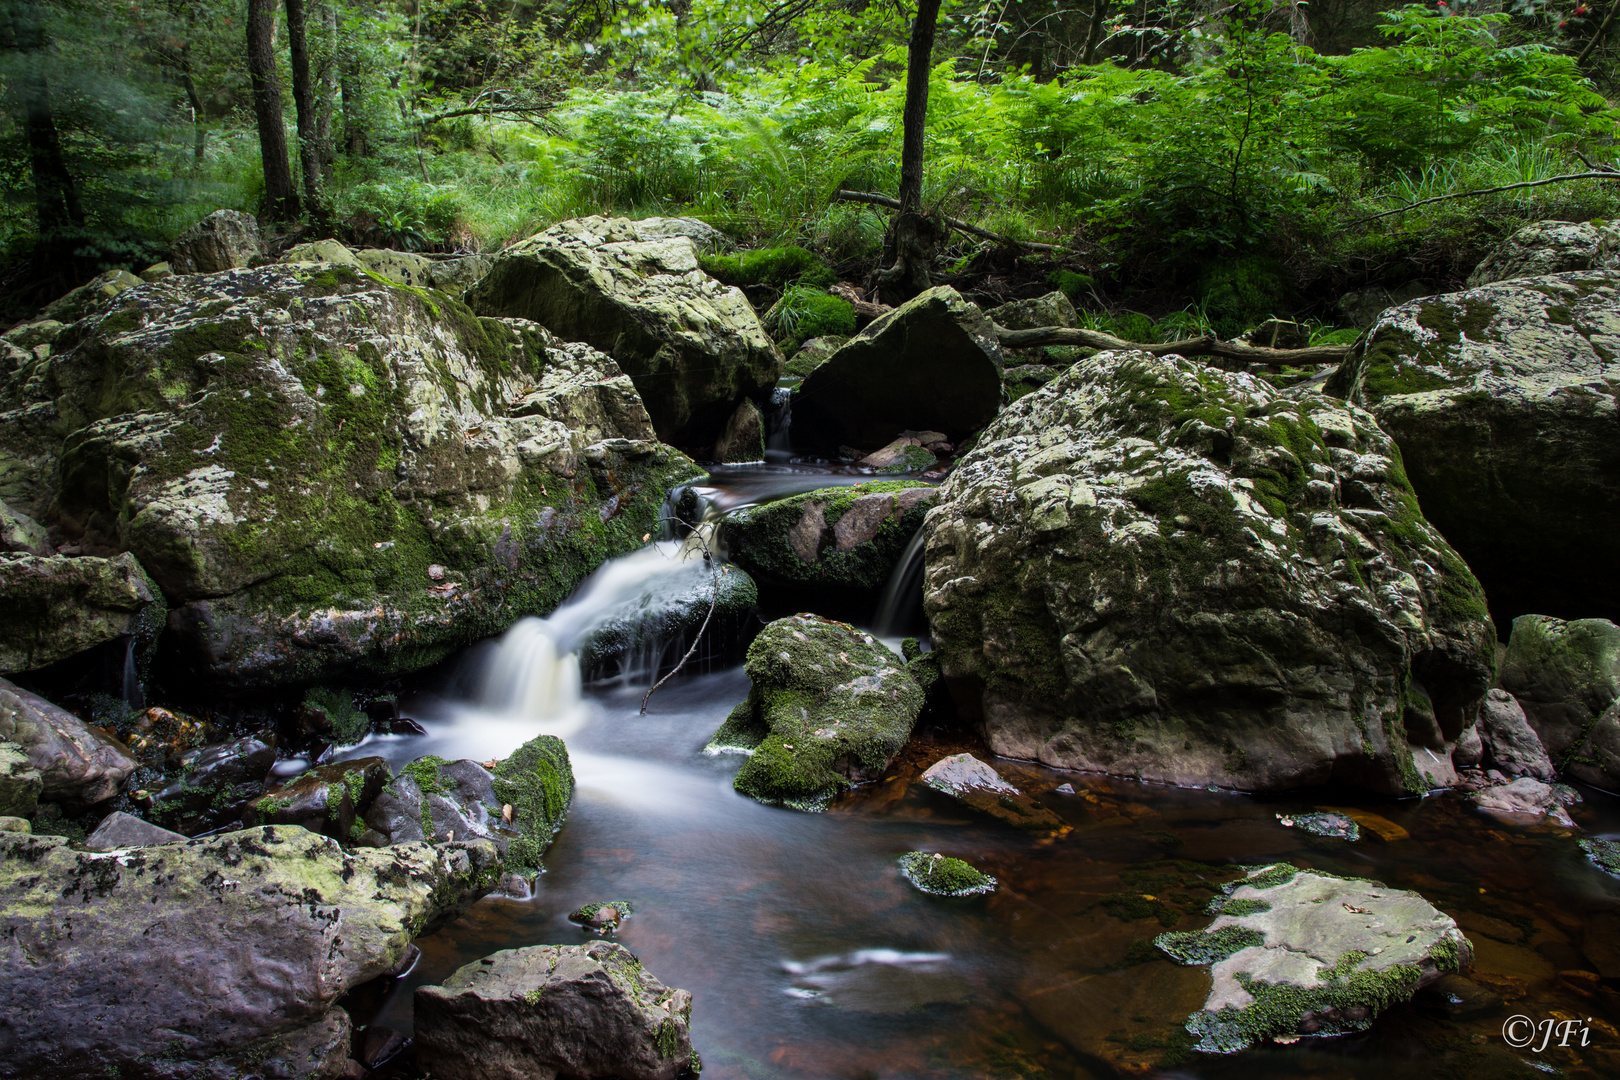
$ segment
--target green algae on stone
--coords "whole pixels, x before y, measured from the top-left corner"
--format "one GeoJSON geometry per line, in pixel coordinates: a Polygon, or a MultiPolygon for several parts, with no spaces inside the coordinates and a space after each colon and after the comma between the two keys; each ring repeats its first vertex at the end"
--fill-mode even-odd
{"type": "Polygon", "coordinates": [[[829,586],[872,590],[881,589],[936,498],[936,488],[920,481],[890,480],[813,491],[733,512],[726,520],[725,530],[733,561],[764,583],[800,586],[829,586]]]}
{"type": "Polygon", "coordinates": [[[493,769],[495,795],[504,803],[514,807],[512,825],[521,835],[510,843],[505,858],[507,869],[532,872],[542,870],[542,856],[566,818],[573,794],[574,778],[566,747],[561,739],[550,735],[541,735],[521,746],[493,769]]]}
{"type": "MultiPolygon", "coordinates": [[[[1162,933],[1153,939],[1154,945],[1178,963],[1189,966],[1216,963],[1246,948],[1263,944],[1265,935],[1254,929],[1232,926],[1227,926],[1216,932],[1194,931],[1162,933]]],[[[1227,910],[1226,914],[1239,915],[1239,911],[1227,910]]],[[[1253,910],[1240,912],[1252,915],[1253,910]]]]}
{"type": "Polygon", "coordinates": [[[1577,844],[1595,866],[1614,877],[1620,878],[1620,842],[1604,838],[1582,838],[1577,844]]]}
{"type": "Polygon", "coordinates": [[[912,851],[900,857],[899,863],[903,877],[920,891],[936,896],[957,897],[986,894],[995,891],[997,884],[996,878],[984,873],[962,860],[936,853],[912,851]]]}

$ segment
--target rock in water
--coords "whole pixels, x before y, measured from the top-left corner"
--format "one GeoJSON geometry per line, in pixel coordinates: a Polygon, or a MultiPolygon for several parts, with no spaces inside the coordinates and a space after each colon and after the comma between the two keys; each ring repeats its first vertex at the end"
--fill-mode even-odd
{"type": "MultiPolygon", "coordinates": [[[[359,840],[364,833],[363,818],[390,778],[388,765],[382,758],[369,757],[336,762],[312,769],[252,802],[245,819],[255,823],[299,826],[331,837],[345,844],[359,840]]],[[[453,839],[435,835],[428,840],[453,839]]]]}
{"type": "Polygon", "coordinates": [[[699,246],[676,221],[592,217],[562,222],[505,249],[485,276],[467,292],[467,301],[479,314],[532,319],[565,339],[585,342],[611,355],[631,378],[644,399],[659,439],[706,457],[723,434],[729,417],[744,398],[765,399],[776,381],[782,360],[741,290],[717,283],[698,267],[699,246]]]}
{"type": "Polygon", "coordinates": [[[175,277],[129,289],[62,334],[57,351],[17,372],[0,391],[0,499],[94,548],[132,552],[169,599],[176,658],[205,678],[242,688],[286,681],[335,682],[347,670],[384,674],[423,667],[529,613],[550,611],[601,561],[639,547],[672,483],[698,474],[691,460],[658,444],[637,392],[612,359],[583,345],[559,343],[537,326],[516,320],[480,319],[443,294],[394,286],[351,267],[311,263],[175,277]]]}
{"type": "Polygon", "coordinates": [[[118,1075],[152,1077],[241,1076],[278,1038],[317,1062],[283,1076],[337,1076],[347,1055],[347,1018],[332,1006],[345,991],[397,967],[415,935],[460,913],[495,883],[498,860],[492,844],[410,845],[346,855],[335,842],[295,827],[266,826],[185,843],[102,854],[75,850],[64,838],[0,833],[0,1008],[8,1041],[6,1065],[24,1075],[55,1077],[118,1075]],[[333,1043],[343,1035],[336,1073],[317,1049],[333,1043]]]}
{"type": "Polygon", "coordinates": [[[1487,695],[1477,726],[1484,763],[1510,777],[1530,776],[1542,780],[1551,780],[1557,775],[1545,748],[1516,699],[1507,691],[1493,688],[1487,695]]]}
{"type": "Polygon", "coordinates": [[[1388,1006],[1408,999],[1421,987],[1470,964],[1473,950],[1456,923],[1414,892],[1387,888],[1378,882],[1322,875],[1279,864],[1254,870],[1230,892],[1223,911],[1207,930],[1161,934],[1154,943],[1181,964],[1210,964],[1214,985],[1202,1010],[1188,1018],[1187,1030],[1199,1038],[1197,1050],[1229,1054],[1270,1038],[1289,1041],[1301,1036],[1341,1034],[1365,1029],[1388,1006]]]}
{"type": "Polygon", "coordinates": [[[666,578],[656,593],[639,596],[613,610],[587,634],[579,649],[581,672],[588,681],[661,674],[674,667],[702,630],[702,646],[693,656],[693,665],[713,661],[726,666],[740,661],[742,649],[759,623],[754,614],[759,592],[751,576],[738,566],[692,558],[682,576],[666,578]]]}
{"type": "Polygon", "coordinates": [[[734,562],[768,584],[836,587],[872,590],[881,589],[939,493],[934,487],[915,481],[881,481],[845,487],[817,490],[736,511],[726,519],[725,532],[734,562]]]}
{"type": "Polygon", "coordinates": [[[834,450],[843,445],[876,451],[907,429],[938,431],[955,444],[987,424],[998,412],[1001,393],[1002,358],[994,323],[949,286],[935,287],[874,320],[806,377],[792,398],[794,441],[834,450]]]}
{"type": "Polygon", "coordinates": [[[212,213],[182,234],[174,243],[169,263],[171,271],[176,274],[210,273],[244,267],[263,250],[261,235],[256,221],[251,215],[238,211],[223,209],[212,213]]]}
{"type": "Polygon", "coordinates": [[[1573,271],[1615,269],[1620,266],[1620,228],[1608,225],[1547,220],[1533,223],[1520,229],[1490,252],[1469,277],[1466,284],[1470,289],[1500,281],[1573,271]]]}
{"type": "Polygon", "coordinates": [[[116,740],[55,705],[0,678],[0,742],[16,744],[40,777],[39,798],[76,805],[99,803],[115,795],[138,764],[116,740]]]}
{"type": "Polygon", "coordinates": [[[1408,475],[1430,522],[1455,546],[1482,581],[1499,622],[1533,611],[1565,617],[1620,614],[1620,577],[1580,571],[1611,562],[1620,525],[1620,441],[1617,437],[1616,387],[1620,385],[1620,271],[1596,271],[1520,279],[1413,301],[1385,311],[1328,383],[1328,389],[1368,408],[1401,449],[1408,475]]]}
{"type": "Polygon", "coordinates": [[[904,746],[924,702],[924,694],[895,655],[865,632],[814,615],[802,614],[769,623],[748,649],[746,667],[752,686],[748,699],[734,709],[708,746],[709,752],[742,752],[750,755],[735,779],[736,790],[761,801],[809,811],[821,810],[832,797],[855,783],[876,779],[904,746]]]}
{"type": "Polygon", "coordinates": [[[457,969],[442,985],[420,986],[415,993],[416,1063],[437,1080],[551,1080],[559,1075],[575,1080],[673,1080],[692,1060],[689,1026],[692,998],[688,992],[663,986],[624,946],[602,940],[583,946],[544,945],[501,951],[457,969]]]}
{"type": "Polygon", "coordinates": [[[925,771],[922,778],[924,784],[951,797],[976,810],[1022,828],[1053,829],[1062,828],[1065,822],[1049,809],[1008,782],[991,766],[966,752],[940,759],[925,771]]]}
{"type": "Polygon", "coordinates": [[[1604,619],[1563,620],[1527,614],[1514,621],[1498,681],[1514,697],[1549,757],[1551,765],[1576,779],[1612,790],[1620,783],[1620,627],[1604,619]]]}
{"type": "Polygon", "coordinates": [[[164,623],[167,609],[161,593],[133,555],[126,552],[113,558],[40,557],[29,554],[0,555],[0,601],[8,615],[0,624],[0,673],[31,671],[126,635],[134,639],[143,670],[164,623]]]}
{"type": "Polygon", "coordinates": [[[1582,801],[1578,793],[1563,785],[1551,785],[1532,777],[1523,777],[1510,783],[1489,787],[1474,793],[1470,799],[1481,809],[1512,822],[1523,822],[1545,816],[1566,827],[1573,828],[1574,823],[1564,806],[1582,801]]]}
{"type": "Polygon", "coordinates": [[[931,895],[951,897],[961,897],[995,892],[997,881],[966,862],[937,853],[914,851],[905,854],[899,860],[902,876],[918,890],[931,895]]]}
{"type": "Polygon", "coordinates": [[[1416,792],[1438,785],[1423,774],[1451,775],[1447,748],[1473,719],[1493,671],[1494,634],[1478,584],[1422,514],[1402,471],[1399,452],[1365,412],[1317,394],[1286,398],[1252,375],[1221,372],[1185,358],[1100,353],[1007,409],[942,486],[942,505],[928,517],[925,601],[943,674],[965,692],[981,686],[987,740],[996,754],[1171,783],[1262,790],[1340,782],[1384,792],[1416,792]]]}

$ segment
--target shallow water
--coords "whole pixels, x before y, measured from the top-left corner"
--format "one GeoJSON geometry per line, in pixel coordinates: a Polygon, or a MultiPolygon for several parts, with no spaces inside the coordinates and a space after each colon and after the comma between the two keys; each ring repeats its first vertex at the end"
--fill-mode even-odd
{"type": "MultiPolygon", "coordinates": [[[[739,758],[703,756],[702,745],[749,686],[740,668],[670,683],[638,717],[642,690],[591,691],[568,739],[579,787],[532,901],[487,898],[456,923],[422,940],[423,960],[385,994],[356,997],[356,1018],[410,1030],[410,991],[498,948],[590,940],[565,914],[587,901],[630,900],[636,910],[617,936],[663,981],[694,993],[693,1038],[708,1077],[1101,1077],[1121,1074],[1351,1078],[1542,1076],[1548,1066],[1578,1077],[1620,1077],[1620,993],[1562,970],[1620,964],[1620,885],[1587,863],[1564,829],[1502,825],[1451,797],[1363,805],[1363,839],[1351,845],[1282,826],[1276,815],[1317,805],[1309,800],[1138,785],[997,760],[1006,777],[1047,802],[1070,826],[1061,833],[1027,833],[971,813],[917,783],[920,770],[947,753],[982,749],[965,737],[923,730],[888,774],[815,816],[761,806],[730,789],[739,758]],[[1178,1028],[1208,990],[1207,974],[1160,960],[1126,966],[1128,947],[1172,925],[1192,929],[1221,867],[1279,859],[1417,890],[1463,923],[1479,955],[1473,978],[1510,999],[1496,1015],[1450,1021],[1414,1004],[1390,1009],[1363,1035],[1262,1048],[1224,1058],[1177,1054],[1178,1028]],[[895,858],[915,848],[963,857],[1000,879],[1001,889],[990,897],[948,901],[919,894],[900,878],[895,858]],[[1511,1016],[1592,1018],[1587,1048],[1509,1051],[1501,1026],[1511,1016]],[[1077,795],[1052,794],[1067,781],[1077,795]]],[[[484,758],[505,753],[538,731],[536,722],[484,722],[466,708],[423,696],[405,704],[430,735],[373,742],[363,750],[401,762],[425,753],[484,758]]],[[[1592,791],[1574,814],[1588,835],[1620,833],[1620,799],[1592,791]]]]}

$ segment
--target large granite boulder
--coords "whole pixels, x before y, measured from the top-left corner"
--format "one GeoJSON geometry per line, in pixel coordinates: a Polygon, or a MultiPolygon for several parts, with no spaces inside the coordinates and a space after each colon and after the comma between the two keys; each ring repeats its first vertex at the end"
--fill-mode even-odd
{"type": "Polygon", "coordinates": [[[792,398],[794,443],[835,451],[845,445],[868,451],[884,446],[905,430],[938,431],[955,444],[985,425],[998,413],[1001,397],[1002,356],[994,322],[947,285],[929,290],[874,320],[807,376],[792,398]]]}
{"type": "Polygon", "coordinates": [[[692,997],[687,991],[666,987],[620,944],[599,941],[579,946],[541,945],[501,951],[459,968],[443,984],[418,987],[414,1001],[417,1064],[437,1080],[552,1080],[559,1075],[577,1080],[674,1080],[694,1059],[689,1030],[692,997]]]}
{"type": "Polygon", "coordinates": [[[177,277],[138,286],[64,333],[54,354],[14,373],[0,388],[0,497],[93,550],[132,552],[168,596],[176,657],[202,677],[245,687],[292,679],[333,682],[347,670],[385,674],[422,667],[528,613],[549,611],[601,561],[639,546],[671,484],[698,473],[689,459],[658,444],[635,389],[610,357],[518,320],[480,319],[443,294],[394,286],[351,267],[312,263],[177,277]]]}
{"type": "Polygon", "coordinates": [[[1573,271],[1620,269],[1620,226],[1547,220],[1530,224],[1520,229],[1490,252],[1468,278],[1466,284],[1470,289],[1500,281],[1573,271]]]}
{"type": "Polygon", "coordinates": [[[777,584],[881,590],[939,492],[934,486],[912,481],[880,481],[858,485],[817,490],[739,510],[728,516],[723,529],[732,561],[762,581],[777,584]]]}
{"type": "Polygon", "coordinates": [[[1480,713],[1476,727],[1481,743],[1481,764],[1514,778],[1526,776],[1545,781],[1555,778],[1556,771],[1539,736],[1530,724],[1522,707],[1510,693],[1498,687],[1489,691],[1480,713]]]}
{"type": "Polygon", "coordinates": [[[91,647],[126,636],[134,640],[143,667],[164,625],[167,608],[161,593],[133,555],[126,552],[111,558],[0,554],[0,605],[6,609],[6,618],[0,621],[0,673],[26,672],[66,659],[91,647]]]}
{"type": "Polygon", "coordinates": [[[1569,776],[1611,790],[1620,785],[1620,626],[1603,619],[1564,620],[1527,614],[1514,621],[1499,676],[1499,684],[1514,697],[1557,770],[1569,776]]]}
{"type": "Polygon", "coordinates": [[[305,1064],[274,1075],[336,1077],[347,1055],[348,1020],[334,1004],[349,989],[398,968],[415,936],[459,914],[494,885],[498,861],[492,844],[404,845],[381,851],[343,852],[336,842],[295,827],[263,826],[195,841],[104,853],[75,850],[65,838],[0,833],[0,1023],[7,1042],[6,1066],[20,1075],[54,1078],[95,1076],[217,1078],[269,1073],[251,1063],[301,1045],[305,1064]],[[334,1057],[312,1051],[342,1043],[334,1057]]]}
{"type": "Polygon", "coordinates": [[[706,457],[723,434],[734,409],[746,398],[764,399],[776,382],[782,359],[741,290],[717,283],[698,267],[699,247],[677,219],[631,220],[593,217],[562,222],[505,249],[485,276],[467,291],[467,302],[482,315],[530,318],[566,339],[586,342],[611,355],[631,378],[645,401],[659,439],[706,457]]]}
{"type": "Polygon", "coordinates": [[[1212,988],[1202,1010],[1189,1017],[1186,1030],[1198,1038],[1197,1050],[1229,1054],[1270,1038],[1289,1042],[1301,1036],[1329,1036],[1364,1030],[1383,1009],[1410,998],[1419,988],[1471,964],[1472,948],[1455,921],[1417,894],[1372,881],[1299,871],[1287,863],[1251,869],[1228,893],[1214,922],[1205,930],[1161,934],[1154,942],[1173,959],[1188,965],[1211,965],[1212,988]]]}
{"type": "Polygon", "coordinates": [[[38,772],[41,783],[39,798],[76,805],[99,803],[116,795],[138,764],[116,739],[44,699],[0,678],[0,742],[15,744],[27,757],[32,768],[38,772]]]}
{"type": "Polygon", "coordinates": [[[1620,417],[1616,404],[1620,374],[1620,271],[1593,271],[1514,280],[1410,302],[1387,310],[1336,372],[1326,388],[1369,409],[1398,445],[1427,519],[1454,545],[1482,581],[1499,622],[1532,612],[1569,617],[1620,616],[1620,578],[1582,570],[1612,563],[1620,527],[1620,417]]]}
{"type": "Polygon", "coordinates": [[[748,648],[746,668],[752,685],[748,699],[734,709],[708,745],[708,753],[742,753],[749,756],[734,781],[735,789],[760,801],[812,812],[822,810],[832,797],[856,783],[875,780],[903,748],[924,702],[924,694],[900,659],[870,635],[848,625],[805,613],[769,623],[748,648]]]}
{"type": "Polygon", "coordinates": [[[176,274],[211,273],[244,267],[263,251],[262,238],[256,221],[251,215],[238,211],[224,209],[213,212],[174,241],[169,262],[170,270],[176,274]]]}
{"type": "Polygon", "coordinates": [[[1400,452],[1366,412],[1318,394],[1287,397],[1251,375],[1223,372],[1182,357],[1100,353],[1007,409],[943,484],[941,505],[927,516],[925,604],[942,670],[962,699],[981,694],[984,731],[997,754],[1165,782],[1260,790],[1340,783],[1391,793],[1423,791],[1450,781],[1449,748],[1472,722],[1491,680],[1495,636],[1479,586],[1459,557],[1424,519],[1402,469],[1400,452]]]}

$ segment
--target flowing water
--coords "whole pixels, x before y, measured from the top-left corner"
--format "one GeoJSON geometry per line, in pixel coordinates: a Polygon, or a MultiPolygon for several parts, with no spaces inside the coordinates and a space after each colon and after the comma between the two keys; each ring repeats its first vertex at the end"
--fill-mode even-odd
{"type": "MultiPolygon", "coordinates": [[[[1106,1077],[1120,1075],[1305,1078],[1536,1077],[1553,1068],[1577,1077],[1620,1077],[1620,993],[1581,971],[1620,975],[1620,884],[1590,866],[1566,829],[1502,825],[1453,797],[1353,805],[1364,835],[1353,845],[1285,827],[1278,816],[1315,806],[1311,796],[1267,797],[1142,785],[997,760],[1006,778],[1045,801],[1068,825],[1033,834],[975,815],[919,783],[920,771],[948,752],[989,753],[964,732],[922,729],[888,774],[813,815],[762,806],[731,790],[738,758],[704,756],[703,745],[749,688],[741,668],[672,681],[641,716],[639,687],[580,688],[572,653],[597,616],[689,571],[675,545],[611,563],[550,619],[519,622],[490,654],[468,660],[470,685],[401,702],[427,735],[374,739],[349,754],[381,754],[397,765],[426,753],[483,760],[504,755],[541,731],[566,736],[578,783],[572,810],[530,900],[487,898],[459,921],[419,941],[424,956],[404,979],[376,984],[348,1001],[358,1020],[411,1030],[411,991],[497,949],[592,939],[565,915],[588,901],[629,900],[635,910],[617,935],[662,981],[694,993],[693,1038],[708,1077],[777,1080],[805,1077],[1106,1077]],[[1181,1025],[1208,993],[1208,974],[1155,958],[1142,944],[1165,929],[1207,925],[1202,906],[1236,865],[1277,860],[1414,888],[1460,921],[1477,948],[1474,981],[1508,1000],[1498,1011],[1464,1017],[1439,994],[1388,1010],[1367,1033],[1212,1058],[1187,1052],[1181,1025]],[[964,857],[1000,880],[992,897],[950,900],[922,896],[902,880],[895,859],[914,848],[964,857]],[[1514,1014],[1587,1020],[1590,1046],[1513,1050],[1503,1043],[1502,1022],[1514,1014]]],[[[1620,834],[1620,800],[1591,790],[1574,814],[1588,836],[1620,834]]]]}

